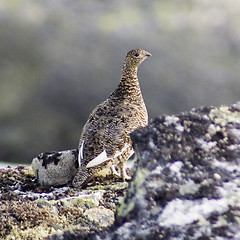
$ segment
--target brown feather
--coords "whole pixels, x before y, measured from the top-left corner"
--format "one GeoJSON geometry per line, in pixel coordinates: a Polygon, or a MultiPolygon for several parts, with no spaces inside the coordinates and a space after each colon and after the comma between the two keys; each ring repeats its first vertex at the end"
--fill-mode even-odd
{"type": "Polygon", "coordinates": [[[133,152],[131,139],[130,138],[130,133],[140,127],[146,126],[148,122],[148,116],[147,112],[138,81],[137,72],[139,65],[151,54],[141,49],[136,49],[128,52],[125,59],[123,66],[121,79],[119,85],[107,100],[95,107],[84,126],[80,139],[79,148],[83,146],[81,154],[81,165],[73,181],[73,186],[80,187],[87,183],[95,173],[106,167],[117,166],[120,170],[119,176],[124,180],[131,177],[126,175],[125,164],[133,152]],[[87,164],[97,157],[101,158],[105,153],[101,155],[105,150],[107,157],[105,162],[90,168],[86,168],[87,164]],[[116,153],[123,151],[120,156],[114,157],[116,153]]]}

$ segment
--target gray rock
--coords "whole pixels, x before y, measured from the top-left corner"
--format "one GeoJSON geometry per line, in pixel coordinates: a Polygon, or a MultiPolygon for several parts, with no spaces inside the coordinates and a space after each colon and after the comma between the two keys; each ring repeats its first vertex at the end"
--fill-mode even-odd
{"type": "Polygon", "coordinates": [[[132,182],[129,187],[127,194],[118,209],[116,217],[117,223],[114,233],[108,234],[105,239],[194,239],[240,239],[239,213],[240,199],[240,143],[239,133],[240,127],[240,104],[236,104],[229,107],[225,106],[195,109],[191,111],[174,116],[164,116],[156,119],[147,127],[133,133],[132,138],[137,156],[137,161],[132,182]]]}
{"type": "Polygon", "coordinates": [[[97,207],[88,209],[84,212],[84,215],[89,221],[94,222],[100,227],[106,227],[111,226],[114,222],[114,212],[109,209],[106,208],[102,206],[97,207]]]}
{"type": "Polygon", "coordinates": [[[75,150],[70,150],[55,152],[51,152],[41,153],[38,157],[34,158],[31,165],[35,173],[37,179],[40,184],[40,185],[47,186],[59,186],[67,184],[75,175],[77,171],[78,166],[78,162],[77,158],[78,154],[78,150],[73,149],[75,150]]]}

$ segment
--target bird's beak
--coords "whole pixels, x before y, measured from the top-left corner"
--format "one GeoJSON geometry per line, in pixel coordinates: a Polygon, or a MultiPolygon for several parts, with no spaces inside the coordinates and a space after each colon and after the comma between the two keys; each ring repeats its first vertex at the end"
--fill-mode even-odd
{"type": "Polygon", "coordinates": [[[152,56],[152,54],[148,52],[147,52],[144,54],[148,57],[152,56]]]}

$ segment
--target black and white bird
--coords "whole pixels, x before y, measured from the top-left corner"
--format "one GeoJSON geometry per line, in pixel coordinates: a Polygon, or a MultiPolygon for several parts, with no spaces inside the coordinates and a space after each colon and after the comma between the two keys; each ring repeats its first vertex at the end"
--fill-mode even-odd
{"type": "Polygon", "coordinates": [[[124,61],[120,83],[117,87],[106,100],[93,109],[83,129],[80,140],[78,161],[80,166],[76,175],[73,180],[73,187],[83,187],[94,175],[96,173],[104,168],[109,167],[114,175],[116,175],[123,179],[123,181],[130,179],[130,177],[126,172],[126,164],[128,160],[134,152],[129,134],[138,128],[146,126],[148,122],[148,116],[146,107],[142,95],[137,75],[138,66],[148,57],[152,55],[148,52],[140,49],[135,49],[128,52],[124,61]]]}

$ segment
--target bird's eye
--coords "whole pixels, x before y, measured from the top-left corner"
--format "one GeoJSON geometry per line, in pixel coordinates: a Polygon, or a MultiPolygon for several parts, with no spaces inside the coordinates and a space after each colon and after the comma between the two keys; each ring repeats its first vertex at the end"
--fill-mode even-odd
{"type": "Polygon", "coordinates": [[[137,53],[133,56],[138,57],[139,55],[139,53],[137,53]]]}

